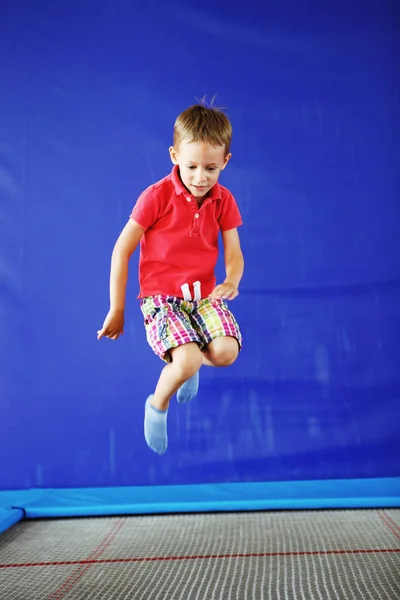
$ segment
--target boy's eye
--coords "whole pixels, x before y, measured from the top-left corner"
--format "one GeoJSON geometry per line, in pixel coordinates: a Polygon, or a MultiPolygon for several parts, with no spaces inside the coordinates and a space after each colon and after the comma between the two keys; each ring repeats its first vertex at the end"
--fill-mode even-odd
{"type": "MultiPolygon", "coordinates": [[[[191,170],[195,170],[197,167],[193,165],[188,165],[188,167],[187,168],[191,170]]],[[[207,170],[212,172],[216,170],[216,167],[208,167],[207,170]]]]}

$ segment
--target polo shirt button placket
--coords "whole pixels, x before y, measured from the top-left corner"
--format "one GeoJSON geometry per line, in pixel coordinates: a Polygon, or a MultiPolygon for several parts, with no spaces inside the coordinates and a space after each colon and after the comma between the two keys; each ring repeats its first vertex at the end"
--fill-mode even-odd
{"type": "Polygon", "coordinates": [[[192,234],[196,237],[200,236],[199,235],[200,225],[200,216],[198,212],[197,211],[194,215],[193,221],[192,234]]]}
{"type": "Polygon", "coordinates": [[[197,206],[195,206],[196,202],[192,202],[192,198],[188,197],[186,197],[187,202],[190,204],[191,212],[191,217],[192,215],[190,226],[190,234],[189,232],[190,237],[198,237],[199,235],[199,215],[197,206]]]}

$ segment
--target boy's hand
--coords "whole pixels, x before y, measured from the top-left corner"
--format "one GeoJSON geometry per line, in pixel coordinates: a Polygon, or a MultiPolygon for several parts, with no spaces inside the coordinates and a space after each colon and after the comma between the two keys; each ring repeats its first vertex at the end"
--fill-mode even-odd
{"type": "Polygon", "coordinates": [[[226,300],[232,300],[238,296],[239,292],[237,286],[231,282],[225,281],[224,283],[217,285],[210,296],[211,300],[221,299],[226,300]]]}
{"type": "Polygon", "coordinates": [[[123,333],[124,323],[124,311],[110,310],[106,317],[101,330],[97,331],[97,340],[101,339],[102,337],[106,337],[110,339],[115,340],[123,333]]]}

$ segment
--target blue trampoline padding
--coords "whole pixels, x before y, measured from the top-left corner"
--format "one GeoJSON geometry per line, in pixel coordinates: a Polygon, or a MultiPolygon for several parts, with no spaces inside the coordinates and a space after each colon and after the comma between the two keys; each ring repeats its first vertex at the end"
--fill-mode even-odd
{"type": "Polygon", "coordinates": [[[4,491],[0,491],[0,508],[23,508],[26,503],[34,501],[42,496],[45,490],[36,488],[34,489],[18,490],[4,491]]]}
{"type": "MultiPolygon", "coordinates": [[[[123,514],[147,514],[234,511],[355,508],[400,507],[400,478],[380,478],[371,479],[276,482],[218,484],[169,486],[57,489],[33,490],[31,499],[25,497],[24,503],[19,507],[24,509],[26,518],[97,516],[123,514]]],[[[6,492],[9,496],[13,492],[6,492]]],[[[2,501],[0,492],[0,505],[2,501]]]]}
{"type": "Polygon", "coordinates": [[[0,533],[2,533],[25,517],[24,505],[29,502],[33,502],[39,497],[43,495],[43,490],[32,490],[27,490],[5,491],[0,492],[0,533]]]}
{"type": "Polygon", "coordinates": [[[0,534],[24,518],[24,511],[20,509],[0,508],[0,534]]]}

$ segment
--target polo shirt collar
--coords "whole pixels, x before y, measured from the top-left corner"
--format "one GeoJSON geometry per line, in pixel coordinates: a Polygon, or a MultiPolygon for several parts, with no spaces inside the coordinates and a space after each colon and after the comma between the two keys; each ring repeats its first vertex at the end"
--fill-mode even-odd
{"type": "MultiPolygon", "coordinates": [[[[171,180],[174,186],[177,195],[183,194],[183,195],[187,196],[188,192],[182,182],[179,175],[179,169],[178,165],[174,165],[171,174],[171,180]]],[[[221,199],[221,191],[220,187],[217,182],[211,189],[208,193],[206,198],[213,200],[221,199]]]]}

